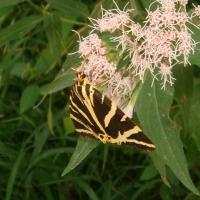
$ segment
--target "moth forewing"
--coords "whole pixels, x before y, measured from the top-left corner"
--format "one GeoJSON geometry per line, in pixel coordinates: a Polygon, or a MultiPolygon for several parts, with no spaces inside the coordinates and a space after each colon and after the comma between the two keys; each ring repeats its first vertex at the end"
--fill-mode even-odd
{"type": "Polygon", "coordinates": [[[77,132],[82,135],[94,138],[103,142],[104,143],[108,143],[120,145],[123,144],[134,146],[147,151],[151,151],[155,149],[155,145],[145,136],[140,127],[133,123],[133,122],[129,117],[124,114],[122,110],[117,107],[110,99],[100,92],[89,82],[87,78],[83,75],[78,74],[75,84],[72,89],[70,97],[70,116],[75,126],[77,132]]]}

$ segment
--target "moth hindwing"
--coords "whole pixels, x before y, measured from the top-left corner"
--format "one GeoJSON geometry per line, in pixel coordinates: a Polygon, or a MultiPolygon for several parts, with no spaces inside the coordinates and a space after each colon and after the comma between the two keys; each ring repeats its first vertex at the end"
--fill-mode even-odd
{"type": "Polygon", "coordinates": [[[145,150],[147,151],[151,151],[155,149],[155,145],[145,136],[139,126],[133,123],[133,121],[128,117],[108,98],[103,94],[96,89],[88,80],[84,75],[78,74],[77,79],[72,89],[70,97],[70,106],[69,104],[70,112],[70,116],[75,126],[76,132],[84,136],[92,137],[105,143],[118,144],[118,145],[125,144],[131,145],[145,150]]]}

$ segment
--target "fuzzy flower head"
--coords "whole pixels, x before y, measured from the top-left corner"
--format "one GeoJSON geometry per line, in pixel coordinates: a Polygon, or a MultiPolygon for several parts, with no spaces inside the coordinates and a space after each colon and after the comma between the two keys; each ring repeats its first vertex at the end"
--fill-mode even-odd
{"type": "Polygon", "coordinates": [[[194,15],[200,18],[200,5],[196,6],[194,11],[194,15]]]}
{"type": "Polygon", "coordinates": [[[83,39],[79,42],[79,48],[78,52],[84,57],[84,56],[88,56],[89,54],[98,53],[96,52],[101,53],[103,53],[102,42],[100,38],[99,38],[97,34],[91,34],[85,38],[81,38],[83,39]]]}
{"type": "Polygon", "coordinates": [[[161,28],[176,29],[175,25],[176,26],[186,26],[186,23],[189,23],[189,18],[186,12],[182,12],[170,11],[164,11],[159,8],[154,11],[150,11],[148,12],[147,21],[146,19],[147,26],[153,26],[161,28]]]}
{"type": "Polygon", "coordinates": [[[188,64],[189,62],[189,56],[191,52],[194,53],[194,48],[195,50],[196,45],[195,41],[192,38],[192,34],[186,30],[181,30],[178,36],[177,47],[178,52],[180,52],[180,54],[184,55],[184,65],[188,64]]]}
{"type": "Polygon", "coordinates": [[[91,23],[92,21],[93,27],[94,29],[99,31],[102,32],[111,32],[111,33],[119,29],[123,28],[123,26],[125,26],[130,23],[129,11],[123,11],[121,10],[117,7],[116,9],[108,10],[106,10],[102,8],[102,17],[99,19],[90,19],[91,23]]]}
{"type": "Polygon", "coordinates": [[[102,41],[97,34],[91,34],[85,38],[81,38],[83,39],[79,42],[79,51],[78,51],[83,59],[81,66],[77,68],[77,72],[81,72],[85,74],[91,82],[95,85],[106,82],[112,75],[115,71],[116,70],[116,66],[113,62],[109,62],[105,54],[106,54],[106,50],[102,45],[102,41]]]}
{"type": "Polygon", "coordinates": [[[164,84],[163,82],[162,89],[165,89],[166,84],[169,83],[170,85],[174,85],[173,84],[175,80],[176,79],[172,77],[172,67],[166,64],[162,63],[160,67],[160,69],[159,73],[161,76],[161,80],[163,80],[164,84]]]}
{"type": "Polygon", "coordinates": [[[116,66],[113,62],[109,62],[105,56],[98,55],[94,54],[91,54],[85,62],[83,62],[79,70],[85,74],[94,85],[99,85],[97,84],[103,83],[109,79],[114,73],[116,69],[116,66]]]}
{"type": "Polygon", "coordinates": [[[163,9],[165,11],[171,11],[169,12],[175,11],[177,4],[178,4],[184,8],[184,10],[188,2],[188,0],[156,0],[160,5],[162,10],[163,9]]]}
{"type": "Polygon", "coordinates": [[[157,0],[158,3],[160,3],[161,9],[164,11],[173,12],[175,9],[176,3],[175,5],[175,0],[157,0]]]}

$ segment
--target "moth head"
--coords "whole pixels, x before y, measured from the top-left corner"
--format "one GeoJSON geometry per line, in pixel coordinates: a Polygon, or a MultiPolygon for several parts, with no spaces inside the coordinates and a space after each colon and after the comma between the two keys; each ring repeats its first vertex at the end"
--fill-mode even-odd
{"type": "Polygon", "coordinates": [[[80,72],[76,74],[76,76],[75,80],[80,82],[84,80],[86,77],[87,76],[83,73],[80,72]]]}
{"type": "Polygon", "coordinates": [[[76,76],[75,80],[76,84],[80,86],[80,85],[84,85],[84,83],[87,84],[85,83],[89,83],[89,81],[84,73],[79,72],[79,73],[76,74],[76,76]]]}

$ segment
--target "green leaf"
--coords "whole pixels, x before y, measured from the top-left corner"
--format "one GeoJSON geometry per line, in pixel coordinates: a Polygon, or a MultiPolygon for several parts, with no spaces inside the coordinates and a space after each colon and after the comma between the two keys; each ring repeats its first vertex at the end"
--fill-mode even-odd
{"type": "Polygon", "coordinates": [[[47,129],[45,125],[44,127],[40,128],[42,127],[38,127],[34,132],[34,148],[31,159],[30,160],[31,163],[33,159],[34,160],[39,156],[43,149],[47,141],[49,134],[48,130],[47,129]]]}
{"type": "Polygon", "coordinates": [[[199,200],[199,196],[194,195],[193,193],[189,193],[183,200],[199,200]]]}
{"type": "Polygon", "coordinates": [[[149,165],[145,167],[141,175],[140,180],[143,181],[149,180],[153,178],[157,175],[158,175],[158,173],[153,165],[149,165]]]}
{"type": "Polygon", "coordinates": [[[52,107],[52,98],[50,95],[49,102],[49,106],[47,116],[48,127],[51,134],[54,135],[55,135],[53,128],[54,124],[53,118],[52,107]]]}
{"type": "Polygon", "coordinates": [[[0,26],[2,24],[4,20],[13,10],[13,8],[11,7],[2,7],[4,8],[0,8],[0,26]]]}
{"type": "Polygon", "coordinates": [[[179,118],[181,117],[181,119],[176,119],[179,121],[183,121],[184,131],[184,133],[188,133],[189,112],[190,111],[192,94],[193,94],[193,70],[192,66],[185,67],[182,65],[178,65],[177,67],[176,65],[174,72],[176,80],[175,85],[175,95],[176,101],[177,101],[180,108],[180,112],[181,116],[178,116],[179,118]]]}
{"type": "Polygon", "coordinates": [[[175,85],[175,92],[176,98],[180,99],[181,98],[184,96],[192,98],[193,88],[193,70],[192,66],[185,67],[182,65],[177,65],[175,68],[174,72],[176,80],[175,85]]]}
{"type": "Polygon", "coordinates": [[[8,144],[7,146],[7,144],[2,142],[1,140],[0,142],[0,156],[1,156],[9,158],[9,160],[12,160],[16,158],[16,155],[19,153],[14,149],[10,148],[8,144]]]}
{"type": "Polygon", "coordinates": [[[18,4],[19,3],[26,1],[24,0],[0,0],[0,8],[6,7],[18,4]]]}
{"type": "Polygon", "coordinates": [[[47,0],[50,4],[51,7],[57,10],[61,14],[65,17],[67,18],[74,19],[78,17],[82,17],[87,18],[89,14],[89,12],[87,6],[79,0],[47,0]]]}
{"type": "Polygon", "coordinates": [[[144,13],[145,9],[147,9],[149,7],[152,2],[151,0],[134,0],[135,2],[135,3],[137,10],[141,11],[139,12],[143,11],[144,13]]]}
{"type": "Polygon", "coordinates": [[[54,200],[54,198],[53,195],[54,197],[52,190],[51,191],[50,187],[46,186],[42,187],[44,188],[44,192],[45,198],[47,200],[54,200]]]}
{"type": "Polygon", "coordinates": [[[190,57],[190,63],[196,65],[200,67],[200,45],[198,44],[194,54],[193,53],[190,57]]]}
{"type": "Polygon", "coordinates": [[[68,173],[78,166],[90,153],[94,148],[96,148],[99,143],[97,141],[82,137],[79,137],[79,139],[77,143],[77,145],[69,162],[67,166],[64,170],[62,174],[62,176],[66,175],[68,173]]]}
{"type": "Polygon", "coordinates": [[[28,174],[31,169],[41,161],[48,158],[49,157],[50,157],[62,154],[63,153],[70,153],[72,152],[72,148],[68,147],[60,147],[62,148],[57,148],[44,151],[46,152],[41,153],[38,155],[36,155],[32,156],[32,158],[29,164],[25,173],[25,175],[28,174]]]}
{"type": "Polygon", "coordinates": [[[25,75],[27,68],[27,64],[20,62],[19,62],[15,63],[15,64],[12,68],[12,69],[10,73],[13,75],[21,78],[22,77],[25,75]]]}
{"type": "Polygon", "coordinates": [[[22,113],[26,111],[30,108],[33,107],[38,98],[40,94],[40,89],[37,85],[33,84],[34,85],[30,85],[25,88],[22,94],[20,101],[20,113],[22,113]]]}
{"type": "Polygon", "coordinates": [[[162,179],[166,186],[167,185],[169,187],[171,187],[168,181],[168,180],[166,172],[166,166],[162,160],[156,152],[154,152],[150,154],[150,156],[154,164],[154,165],[159,172],[162,179]]]}
{"type": "Polygon", "coordinates": [[[17,21],[12,25],[9,26],[5,28],[0,31],[0,47],[4,45],[5,43],[24,35],[34,28],[42,19],[41,16],[27,16],[29,17],[25,17],[17,21]]]}
{"type": "Polygon", "coordinates": [[[9,177],[6,190],[6,195],[5,200],[10,200],[11,198],[11,197],[13,190],[14,184],[19,170],[20,166],[25,154],[25,150],[22,148],[19,153],[14,164],[9,177]]]}
{"type": "Polygon", "coordinates": [[[151,88],[152,79],[150,74],[148,74],[144,83],[143,84],[142,89],[136,103],[136,111],[145,133],[152,139],[156,146],[156,151],[163,162],[167,164],[177,177],[185,186],[196,194],[199,194],[191,179],[188,171],[186,159],[183,150],[183,146],[181,141],[179,137],[179,133],[175,124],[171,120],[169,116],[170,107],[173,99],[173,87],[169,87],[165,89],[165,91],[161,90],[160,85],[156,82],[151,88]]]}
{"type": "Polygon", "coordinates": [[[76,181],[75,183],[87,193],[91,200],[98,200],[98,198],[91,186],[85,182],[84,182],[80,180],[76,181]]]}
{"type": "Polygon", "coordinates": [[[51,14],[46,14],[44,17],[44,21],[46,33],[48,40],[48,41],[52,54],[56,54],[56,56],[59,56],[61,53],[63,49],[62,44],[61,46],[62,38],[62,24],[58,15],[49,13],[51,14]]]}
{"type": "Polygon", "coordinates": [[[51,94],[61,90],[65,88],[73,85],[74,73],[72,70],[67,70],[67,71],[57,76],[52,82],[48,84],[43,86],[41,89],[41,93],[44,95],[51,94]]]}
{"type": "Polygon", "coordinates": [[[197,147],[199,152],[200,152],[200,114],[199,110],[200,106],[200,83],[196,84],[195,84],[193,96],[191,104],[191,107],[189,115],[189,129],[190,135],[193,139],[197,147]]]}
{"type": "Polygon", "coordinates": [[[73,148],[69,147],[60,147],[62,148],[57,148],[48,150],[45,152],[40,154],[40,156],[39,156],[32,162],[31,162],[29,166],[30,168],[37,164],[38,162],[51,156],[59,155],[63,153],[71,153],[73,148]]]}
{"type": "Polygon", "coordinates": [[[37,77],[41,74],[45,72],[46,72],[51,65],[57,61],[57,57],[54,53],[53,55],[52,52],[49,46],[43,50],[40,54],[40,55],[37,59],[37,61],[35,65],[34,66],[32,73],[32,79],[36,78],[37,77]]]}
{"type": "Polygon", "coordinates": [[[63,121],[64,125],[65,133],[68,134],[74,132],[75,128],[73,123],[70,117],[65,117],[63,121]]]}
{"type": "Polygon", "coordinates": [[[160,190],[160,199],[165,200],[173,200],[171,193],[172,195],[172,193],[169,188],[168,189],[165,185],[161,185],[160,190]]]}
{"type": "Polygon", "coordinates": [[[195,49],[194,54],[191,54],[189,59],[190,63],[196,65],[200,67],[200,42],[199,44],[200,40],[200,30],[193,26],[191,26],[190,29],[193,33],[193,38],[197,44],[196,48],[195,49]]]}

